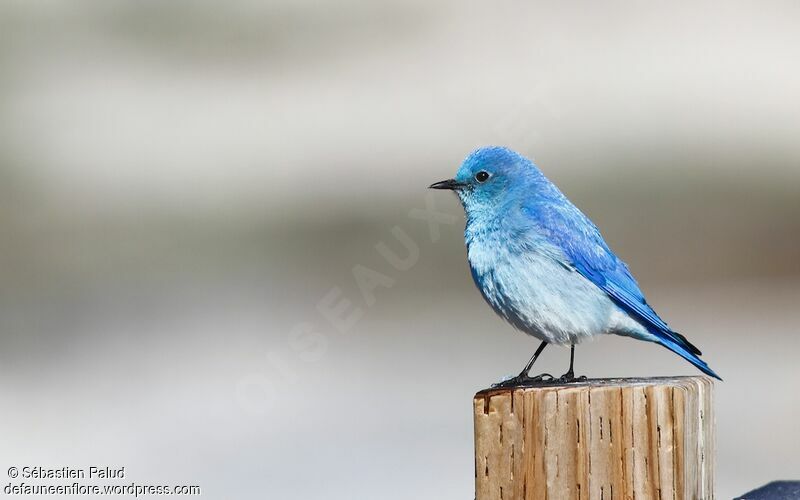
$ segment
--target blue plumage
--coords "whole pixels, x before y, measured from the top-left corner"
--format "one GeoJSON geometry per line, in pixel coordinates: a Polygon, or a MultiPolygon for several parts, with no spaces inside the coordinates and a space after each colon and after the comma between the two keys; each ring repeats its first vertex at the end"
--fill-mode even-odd
{"type": "MultiPolygon", "coordinates": [[[[684,337],[670,328],[648,304],[625,263],[610,250],[596,226],[553,185],[531,161],[506,148],[489,147],[476,150],[464,161],[455,178],[432,186],[456,191],[464,207],[467,219],[465,236],[472,275],[481,293],[494,310],[517,328],[544,341],[537,355],[547,343],[575,344],[587,338],[602,334],[617,334],[657,343],[680,355],[708,375],[719,378],[699,356],[701,352],[684,337]]],[[[536,354],[532,359],[522,377],[536,358],[536,354]]]]}

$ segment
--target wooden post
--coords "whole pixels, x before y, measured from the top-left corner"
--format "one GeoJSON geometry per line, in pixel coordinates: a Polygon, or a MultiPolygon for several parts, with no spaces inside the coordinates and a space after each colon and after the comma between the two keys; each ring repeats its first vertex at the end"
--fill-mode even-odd
{"type": "Polygon", "coordinates": [[[705,500],[714,499],[714,428],[711,379],[703,377],[670,377],[641,379],[598,379],[568,384],[545,383],[534,386],[489,389],[479,392],[474,399],[476,490],[476,500],[610,500],[614,499],[705,500]]]}

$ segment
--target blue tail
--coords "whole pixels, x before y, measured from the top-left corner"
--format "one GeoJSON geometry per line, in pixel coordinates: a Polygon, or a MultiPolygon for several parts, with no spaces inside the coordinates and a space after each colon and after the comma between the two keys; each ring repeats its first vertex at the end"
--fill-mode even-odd
{"type": "Polygon", "coordinates": [[[695,353],[691,352],[682,346],[670,339],[659,337],[656,342],[682,357],[706,374],[721,381],[723,380],[701,359],[695,353]]]}

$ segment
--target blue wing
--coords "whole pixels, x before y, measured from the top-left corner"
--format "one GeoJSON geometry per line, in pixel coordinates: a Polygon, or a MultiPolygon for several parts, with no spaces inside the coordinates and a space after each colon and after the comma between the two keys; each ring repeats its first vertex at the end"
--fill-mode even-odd
{"type": "Polygon", "coordinates": [[[562,195],[555,200],[541,200],[529,202],[522,208],[536,227],[536,231],[558,247],[569,261],[566,263],[602,290],[624,311],[640,323],[657,338],[659,343],[688,360],[706,374],[719,378],[698,356],[702,353],[682,335],[672,330],[647,303],[642,292],[625,263],[610,250],[596,226],[562,195]]]}

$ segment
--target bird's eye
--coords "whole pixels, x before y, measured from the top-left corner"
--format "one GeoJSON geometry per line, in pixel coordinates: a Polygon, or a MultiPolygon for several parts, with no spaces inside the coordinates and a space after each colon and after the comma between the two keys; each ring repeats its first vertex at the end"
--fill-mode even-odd
{"type": "Polygon", "coordinates": [[[486,181],[490,176],[488,172],[484,171],[479,171],[479,172],[475,174],[475,179],[480,183],[482,183],[486,181]]]}

